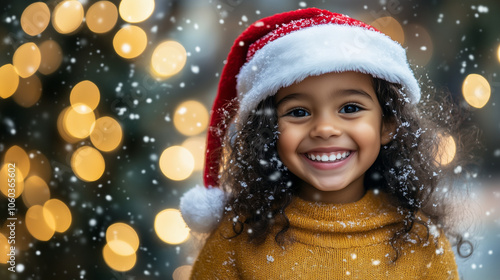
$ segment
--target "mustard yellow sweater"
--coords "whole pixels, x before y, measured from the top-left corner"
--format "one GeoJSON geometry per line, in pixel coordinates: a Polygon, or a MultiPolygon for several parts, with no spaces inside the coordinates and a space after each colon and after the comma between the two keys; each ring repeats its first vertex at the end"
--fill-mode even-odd
{"type": "MultiPolygon", "coordinates": [[[[425,242],[408,242],[403,249],[403,253],[395,263],[390,262],[395,252],[388,242],[394,231],[402,226],[402,218],[397,209],[390,204],[387,195],[368,191],[362,199],[354,203],[342,204],[332,204],[309,202],[296,198],[286,210],[291,226],[287,233],[295,241],[282,247],[275,244],[274,237],[277,229],[269,235],[264,244],[258,246],[247,243],[247,234],[243,233],[232,239],[224,238],[234,235],[231,220],[223,221],[217,230],[210,235],[193,266],[191,279],[458,279],[457,266],[449,243],[445,236],[437,231],[425,242]]],[[[417,225],[414,230],[424,237],[423,226],[417,225]]]]}

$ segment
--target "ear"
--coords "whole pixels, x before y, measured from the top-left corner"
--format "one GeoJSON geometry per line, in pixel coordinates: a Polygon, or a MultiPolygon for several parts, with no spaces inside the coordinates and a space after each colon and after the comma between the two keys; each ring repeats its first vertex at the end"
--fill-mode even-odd
{"type": "Polygon", "coordinates": [[[396,123],[394,119],[392,118],[384,118],[384,116],[382,121],[381,136],[381,145],[386,145],[391,142],[395,133],[396,129],[396,123]]]}

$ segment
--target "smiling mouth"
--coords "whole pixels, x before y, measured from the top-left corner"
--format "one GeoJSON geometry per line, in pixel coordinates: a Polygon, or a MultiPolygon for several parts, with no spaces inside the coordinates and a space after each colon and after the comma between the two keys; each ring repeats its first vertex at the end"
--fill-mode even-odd
{"type": "Polygon", "coordinates": [[[309,153],[305,154],[307,158],[313,161],[318,162],[334,162],[341,161],[347,158],[351,153],[351,151],[347,151],[340,153],[341,152],[331,153],[309,153]]]}

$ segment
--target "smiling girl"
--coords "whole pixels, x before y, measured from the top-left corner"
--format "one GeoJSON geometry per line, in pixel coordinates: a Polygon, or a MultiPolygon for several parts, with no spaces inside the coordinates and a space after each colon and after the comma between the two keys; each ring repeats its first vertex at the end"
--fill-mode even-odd
{"type": "Polygon", "coordinates": [[[338,279],[351,277],[357,279],[458,279],[457,268],[451,246],[445,234],[452,236],[459,249],[468,243],[446,226],[445,203],[433,194],[446,174],[443,167],[435,159],[439,133],[450,133],[454,126],[449,120],[439,123],[441,114],[449,112],[429,100],[420,101],[421,89],[407,61],[405,51],[398,43],[366,24],[346,16],[319,9],[310,8],[276,15],[257,21],[238,37],[232,48],[222,75],[212,113],[207,148],[204,182],[206,187],[197,187],[185,194],[181,201],[181,210],[184,218],[193,231],[211,233],[193,266],[192,279],[338,279]]]}

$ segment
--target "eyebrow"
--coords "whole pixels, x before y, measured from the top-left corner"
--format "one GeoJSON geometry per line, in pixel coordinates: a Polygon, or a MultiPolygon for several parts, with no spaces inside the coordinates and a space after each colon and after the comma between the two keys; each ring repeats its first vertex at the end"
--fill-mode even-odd
{"type": "MultiPolygon", "coordinates": [[[[373,101],[374,101],[371,95],[361,89],[347,89],[345,90],[341,90],[340,89],[339,94],[344,95],[358,95],[363,97],[368,98],[373,101]]],[[[293,93],[286,96],[277,102],[275,106],[278,107],[280,104],[285,103],[291,100],[297,99],[301,99],[301,97],[305,95],[301,93],[293,93]]]]}

